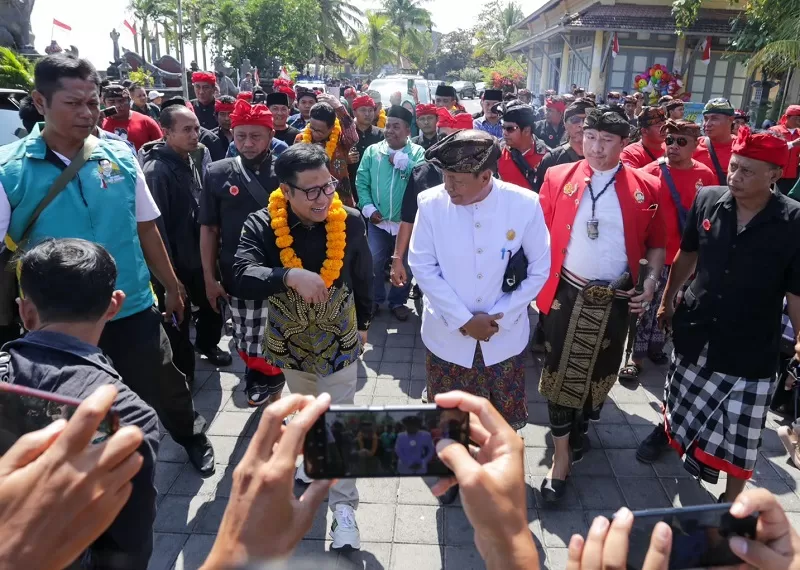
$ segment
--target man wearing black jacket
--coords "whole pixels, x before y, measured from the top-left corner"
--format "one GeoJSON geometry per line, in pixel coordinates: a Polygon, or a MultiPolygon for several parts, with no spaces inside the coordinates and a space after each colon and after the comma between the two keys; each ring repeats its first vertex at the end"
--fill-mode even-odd
{"type": "Polygon", "coordinates": [[[198,148],[199,124],[197,117],[185,106],[172,105],[163,110],[160,118],[165,137],[164,142],[153,145],[142,157],[144,177],[162,214],[157,223],[179,280],[184,284],[191,303],[186,303],[186,318],[180,328],[174,325],[166,327],[173,348],[176,366],[191,379],[194,374],[194,353],[189,338],[189,327],[192,303],[198,307],[196,322],[196,349],[217,366],[231,365],[232,357],[217,346],[221,338],[222,322],[221,315],[210,306],[205,293],[200,252],[199,204],[202,182],[192,154],[198,148]]]}
{"type": "Polygon", "coordinates": [[[160,437],[156,412],[126,386],[110,361],[97,346],[106,323],[118,313],[125,299],[125,293],[116,289],[117,269],[112,256],[100,245],[80,239],[47,239],[23,255],[20,262],[20,284],[25,296],[19,300],[19,314],[28,334],[23,338],[7,344],[2,348],[9,353],[9,382],[82,401],[102,385],[112,384],[118,392],[112,408],[119,418],[121,427],[138,426],[145,437],[137,452],[142,456],[142,467],[131,480],[132,488],[130,497],[111,525],[80,558],[80,567],[90,569],[137,570],[146,568],[153,549],[153,527],[156,511],[155,467],[160,437]]]}
{"type": "Polygon", "coordinates": [[[553,166],[576,162],[583,159],[583,123],[587,110],[596,106],[592,100],[584,98],[573,102],[565,109],[564,120],[567,138],[567,142],[549,151],[544,157],[537,168],[535,190],[538,193],[543,183],[546,171],[553,166]]]}

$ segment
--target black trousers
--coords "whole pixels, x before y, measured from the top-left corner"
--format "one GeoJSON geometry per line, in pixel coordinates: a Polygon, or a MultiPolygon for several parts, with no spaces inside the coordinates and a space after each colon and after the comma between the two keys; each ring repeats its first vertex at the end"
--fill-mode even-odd
{"type": "Polygon", "coordinates": [[[154,307],[122,319],[107,323],[98,345],[112,361],[115,368],[122,376],[123,382],[155,410],[163,425],[178,444],[187,446],[194,437],[203,434],[207,421],[195,411],[190,390],[183,373],[175,366],[169,340],[163,326],[160,312],[154,307]]]}
{"type": "MultiPolygon", "coordinates": [[[[187,292],[188,298],[185,303],[185,309],[183,323],[177,329],[170,323],[166,323],[164,327],[171,344],[174,362],[177,367],[190,381],[194,379],[195,369],[195,348],[201,352],[207,352],[216,347],[221,338],[223,322],[221,314],[214,311],[211,307],[206,296],[202,269],[190,272],[178,272],[178,278],[184,286],[187,292]],[[190,328],[193,314],[191,310],[192,305],[198,306],[198,311],[194,313],[196,337],[194,347],[190,339],[190,328]]],[[[153,285],[159,299],[159,304],[163,311],[163,289],[157,285],[153,285]]]]}

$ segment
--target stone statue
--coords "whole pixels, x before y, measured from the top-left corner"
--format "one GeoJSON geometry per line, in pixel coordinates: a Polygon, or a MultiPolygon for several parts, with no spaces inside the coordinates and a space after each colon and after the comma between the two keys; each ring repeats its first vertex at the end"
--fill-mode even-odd
{"type": "Polygon", "coordinates": [[[120,57],[119,43],[118,43],[120,36],[119,32],[114,28],[109,35],[112,40],[113,46],[113,61],[119,61],[120,57]]]}
{"type": "Polygon", "coordinates": [[[45,54],[50,55],[60,53],[64,51],[61,47],[56,40],[51,40],[51,43],[45,49],[45,54]]]}
{"type": "Polygon", "coordinates": [[[33,45],[34,37],[31,31],[30,17],[36,0],[0,0],[0,46],[8,47],[22,53],[36,53],[33,45]]]}
{"type": "Polygon", "coordinates": [[[249,59],[245,58],[240,66],[240,77],[242,78],[246,77],[247,73],[252,72],[253,68],[251,64],[249,59]]]}

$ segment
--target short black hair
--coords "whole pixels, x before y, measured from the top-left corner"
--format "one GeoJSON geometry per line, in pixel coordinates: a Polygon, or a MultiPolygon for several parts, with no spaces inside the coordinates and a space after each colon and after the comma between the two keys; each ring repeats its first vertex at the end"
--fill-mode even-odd
{"type": "Polygon", "coordinates": [[[310,118],[322,121],[329,127],[333,127],[336,120],[336,114],[333,108],[328,103],[320,102],[322,103],[317,103],[310,109],[310,118]]]}
{"type": "Polygon", "coordinates": [[[43,116],[38,111],[33,102],[32,96],[28,95],[23,98],[20,102],[19,113],[19,117],[22,122],[24,127],[28,133],[32,132],[36,124],[45,120],[43,116]]]}
{"type": "Polygon", "coordinates": [[[159,122],[163,130],[164,129],[171,129],[175,123],[175,117],[182,109],[191,112],[185,105],[173,104],[165,108],[162,108],[159,118],[159,122]]]}
{"type": "Polygon", "coordinates": [[[290,147],[281,154],[275,162],[274,167],[275,174],[281,183],[292,185],[296,182],[297,174],[309,170],[313,170],[322,167],[328,167],[329,159],[326,152],[320,146],[313,144],[297,144],[290,147]]]}
{"type": "Polygon", "coordinates": [[[72,54],[60,53],[47,56],[39,61],[35,67],[34,74],[34,81],[35,89],[43,95],[49,105],[53,94],[62,88],[62,79],[73,79],[90,80],[99,86],[100,78],[95,68],[89,60],[76,57],[72,54]]]}
{"type": "Polygon", "coordinates": [[[99,244],[81,239],[54,239],[50,238],[38,244],[20,257],[20,286],[22,294],[36,306],[41,321],[46,323],[69,322],[97,322],[106,312],[116,285],[117,269],[113,257],[99,244]]]}
{"type": "Polygon", "coordinates": [[[168,99],[162,102],[161,109],[162,113],[166,109],[171,106],[177,105],[179,106],[186,107],[186,101],[183,97],[179,96],[175,96],[168,99]]]}
{"type": "Polygon", "coordinates": [[[137,89],[145,89],[145,87],[141,84],[133,82],[128,88],[129,92],[132,92],[137,89]]]}
{"type": "Polygon", "coordinates": [[[266,103],[267,97],[266,93],[260,86],[256,86],[253,90],[253,96],[252,103],[255,104],[262,103],[266,103]]]}

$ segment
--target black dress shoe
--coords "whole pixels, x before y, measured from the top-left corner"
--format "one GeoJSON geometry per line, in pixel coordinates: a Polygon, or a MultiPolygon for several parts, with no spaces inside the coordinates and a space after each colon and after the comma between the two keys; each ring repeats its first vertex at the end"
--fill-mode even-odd
{"type": "Polygon", "coordinates": [[[540,490],[543,500],[547,503],[553,504],[561,500],[565,494],[567,489],[566,480],[545,478],[542,483],[540,490]]]}
{"type": "Polygon", "coordinates": [[[190,463],[203,475],[211,475],[215,470],[215,457],[212,445],[208,438],[203,434],[196,437],[184,447],[188,455],[190,463]]]}
{"type": "Polygon", "coordinates": [[[449,489],[442,495],[438,497],[439,503],[443,505],[449,505],[454,503],[459,493],[459,489],[458,485],[455,485],[449,489]]]}
{"type": "Polygon", "coordinates": [[[208,361],[217,366],[230,366],[232,363],[232,357],[230,353],[224,351],[216,346],[207,351],[199,350],[200,353],[207,357],[208,361]]]}
{"type": "Polygon", "coordinates": [[[664,424],[659,424],[642,442],[637,449],[636,458],[640,463],[650,464],[658,460],[664,453],[670,449],[669,441],[665,432],[665,428],[664,424]]]}

